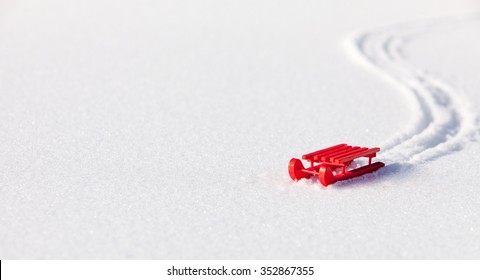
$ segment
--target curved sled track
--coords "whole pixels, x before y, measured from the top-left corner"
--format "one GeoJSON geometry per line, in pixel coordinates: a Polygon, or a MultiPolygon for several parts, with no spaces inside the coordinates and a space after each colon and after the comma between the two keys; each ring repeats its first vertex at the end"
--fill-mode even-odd
{"type": "Polygon", "coordinates": [[[412,164],[425,162],[461,149],[469,142],[476,138],[479,130],[477,113],[464,98],[462,94],[447,84],[427,72],[412,65],[403,54],[403,50],[407,44],[417,36],[430,30],[441,27],[443,23],[437,24],[411,25],[404,25],[366,33],[354,39],[354,45],[357,52],[362,58],[402,86],[413,107],[414,121],[402,131],[396,134],[380,147],[383,147],[382,157],[388,162],[408,163],[412,164]]]}

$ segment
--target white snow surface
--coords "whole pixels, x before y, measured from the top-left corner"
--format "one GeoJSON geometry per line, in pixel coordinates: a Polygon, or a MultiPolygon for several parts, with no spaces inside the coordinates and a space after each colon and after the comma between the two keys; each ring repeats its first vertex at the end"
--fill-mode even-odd
{"type": "Polygon", "coordinates": [[[480,147],[479,143],[480,87],[480,4],[475,1],[377,1],[192,1],[84,1],[0,1],[0,259],[426,259],[453,259],[480,258],[480,147]],[[374,173],[323,188],[316,180],[291,181],[286,168],[290,158],[340,143],[383,148],[377,158],[388,165],[374,173]]]}

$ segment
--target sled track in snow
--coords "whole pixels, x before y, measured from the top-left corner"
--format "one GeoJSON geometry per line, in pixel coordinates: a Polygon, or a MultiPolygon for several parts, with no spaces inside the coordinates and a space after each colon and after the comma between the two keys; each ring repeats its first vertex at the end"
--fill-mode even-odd
{"type": "Polygon", "coordinates": [[[428,31],[439,27],[448,22],[437,22],[433,24],[415,25],[405,25],[369,32],[357,37],[353,41],[356,52],[363,60],[368,62],[402,87],[414,110],[414,122],[410,124],[403,130],[392,137],[382,145],[382,158],[387,162],[407,163],[411,164],[425,162],[462,149],[468,143],[477,137],[479,129],[477,113],[463,97],[463,95],[444,82],[425,71],[416,67],[408,62],[402,51],[407,44],[417,36],[428,31]]]}

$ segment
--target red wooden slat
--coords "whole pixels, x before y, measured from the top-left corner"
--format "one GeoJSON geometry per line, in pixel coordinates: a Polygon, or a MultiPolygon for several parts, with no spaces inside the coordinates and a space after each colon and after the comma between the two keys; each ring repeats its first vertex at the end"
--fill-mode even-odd
{"type": "Polygon", "coordinates": [[[349,146],[345,147],[341,149],[338,149],[334,151],[332,151],[328,153],[322,154],[322,155],[321,159],[325,161],[329,161],[332,156],[333,158],[333,156],[347,152],[354,148],[355,147],[349,146]]]}
{"type": "Polygon", "coordinates": [[[303,155],[302,158],[303,159],[308,159],[320,153],[327,152],[340,147],[346,146],[348,144],[338,144],[340,145],[331,146],[331,147],[320,150],[307,154],[303,155]]]}
{"type": "Polygon", "coordinates": [[[342,152],[347,151],[353,147],[348,145],[343,147],[342,147],[334,149],[335,150],[327,151],[327,152],[316,155],[315,154],[315,159],[318,160],[325,157],[326,156],[339,154],[337,153],[344,153],[342,152]]]}
{"type": "Polygon", "coordinates": [[[374,154],[379,151],[380,151],[380,148],[373,148],[347,156],[340,158],[339,158],[335,161],[338,163],[344,163],[360,157],[363,157],[368,156],[374,154]]]}
{"type": "Polygon", "coordinates": [[[353,147],[351,150],[344,153],[338,154],[334,156],[332,156],[330,160],[333,161],[334,161],[341,158],[355,154],[356,154],[363,151],[368,150],[368,148],[364,148],[360,147],[356,146],[358,147],[353,147]]]}

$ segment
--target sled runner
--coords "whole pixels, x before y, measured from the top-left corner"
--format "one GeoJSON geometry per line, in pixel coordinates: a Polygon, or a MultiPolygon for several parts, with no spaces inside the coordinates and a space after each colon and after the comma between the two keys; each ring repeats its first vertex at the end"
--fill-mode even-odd
{"type": "Polygon", "coordinates": [[[303,154],[302,159],[310,163],[310,167],[305,168],[301,160],[294,158],[290,160],[288,168],[289,174],[292,179],[297,181],[303,178],[309,178],[313,175],[317,175],[321,184],[325,187],[338,181],[353,178],[368,173],[373,172],[384,166],[385,164],[381,162],[372,163],[372,158],[376,157],[376,154],[381,148],[369,148],[356,146],[352,146],[345,144],[340,144],[304,155],[303,154]],[[349,170],[346,169],[354,160],[362,157],[368,158],[368,165],[349,170]]]}

